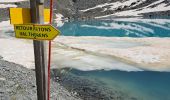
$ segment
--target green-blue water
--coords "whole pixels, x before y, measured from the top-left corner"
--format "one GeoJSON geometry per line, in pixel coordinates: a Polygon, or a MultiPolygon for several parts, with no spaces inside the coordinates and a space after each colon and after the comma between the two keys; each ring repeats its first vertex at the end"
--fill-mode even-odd
{"type": "Polygon", "coordinates": [[[169,22],[163,23],[157,23],[150,21],[152,22],[137,22],[119,21],[101,20],[97,20],[93,21],[81,21],[67,22],[61,27],[58,28],[62,31],[62,35],[69,36],[105,36],[109,37],[113,36],[116,37],[170,37],[170,24],[169,22]]]}
{"type": "MultiPolygon", "coordinates": [[[[131,95],[136,96],[141,100],[170,100],[170,73],[168,72],[154,72],[150,71],[134,72],[130,72],[114,70],[106,71],[102,70],[94,71],[87,71],[73,70],[70,72],[78,76],[83,76],[87,78],[98,80],[100,82],[104,82],[107,87],[120,89],[121,90],[131,95]]],[[[149,22],[140,22],[116,21],[112,21],[108,20],[106,21],[84,21],[66,22],[63,26],[59,28],[61,30],[62,34],[62,35],[69,36],[97,36],[118,37],[139,37],[137,38],[143,37],[141,38],[148,37],[170,37],[170,24],[169,22],[159,23],[151,21],[149,22]]]]}
{"type": "Polygon", "coordinates": [[[84,76],[84,77],[93,79],[96,81],[103,82],[107,86],[110,88],[117,88],[119,91],[119,89],[130,95],[135,96],[141,100],[170,100],[170,94],[169,96],[170,88],[170,73],[166,72],[152,72],[148,71],[136,72],[129,72],[113,70],[109,71],[88,71],[72,70],[71,72],[76,75],[79,76],[84,76]]]}

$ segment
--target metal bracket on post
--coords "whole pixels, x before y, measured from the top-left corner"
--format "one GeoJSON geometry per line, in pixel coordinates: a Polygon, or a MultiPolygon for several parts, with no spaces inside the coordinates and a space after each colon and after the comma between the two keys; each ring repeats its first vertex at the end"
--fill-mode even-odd
{"type": "Polygon", "coordinates": [[[42,4],[44,3],[44,0],[36,0],[37,3],[42,4]]]}

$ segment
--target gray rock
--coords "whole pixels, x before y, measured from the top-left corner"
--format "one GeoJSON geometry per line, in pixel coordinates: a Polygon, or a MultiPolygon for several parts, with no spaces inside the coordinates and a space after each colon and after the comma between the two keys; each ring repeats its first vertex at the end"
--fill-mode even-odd
{"type": "MultiPolygon", "coordinates": [[[[1,59],[0,62],[0,100],[37,100],[36,89],[35,72],[29,69],[25,68],[21,65],[20,65],[6,61],[5,61],[1,59]]],[[[74,95],[68,92],[64,87],[57,83],[51,80],[51,96],[50,94],[51,100],[81,100],[78,98],[74,95]]]]}
{"type": "Polygon", "coordinates": [[[2,55],[1,57],[0,55],[0,59],[3,59],[2,55]]]}

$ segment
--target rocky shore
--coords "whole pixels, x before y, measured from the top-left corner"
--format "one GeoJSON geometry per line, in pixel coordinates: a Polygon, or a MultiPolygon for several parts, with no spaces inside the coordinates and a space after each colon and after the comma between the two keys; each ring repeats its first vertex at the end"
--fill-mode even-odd
{"type": "MultiPolygon", "coordinates": [[[[52,76],[51,85],[51,100],[141,100],[137,98],[132,96],[131,96],[123,91],[119,90],[115,88],[114,90],[104,86],[105,84],[96,80],[92,80],[79,76],[78,76],[71,73],[70,72],[71,69],[64,68],[66,69],[55,69],[51,70],[51,78],[52,76]]],[[[0,58],[0,100],[37,100],[36,89],[35,72],[32,70],[26,68],[21,65],[13,63],[6,61],[1,57],[0,58]]]]}
{"type": "Polygon", "coordinates": [[[84,100],[142,100],[140,99],[130,95],[129,94],[124,92],[119,89],[116,89],[114,86],[114,89],[111,89],[106,86],[105,85],[105,84],[97,80],[93,80],[89,78],[88,79],[84,77],[76,75],[72,73],[71,74],[72,69],[66,68],[62,69],[53,69],[52,72],[52,77],[54,81],[58,82],[68,89],[71,93],[73,93],[77,96],[82,98],[84,100]]]}
{"type": "MultiPolygon", "coordinates": [[[[36,89],[35,72],[32,70],[25,68],[21,65],[20,65],[3,60],[1,56],[0,59],[0,100],[37,100],[36,89]]],[[[51,100],[82,100],[78,98],[72,93],[69,93],[65,88],[56,82],[52,81],[51,82],[51,96],[50,94],[51,100]]]]}

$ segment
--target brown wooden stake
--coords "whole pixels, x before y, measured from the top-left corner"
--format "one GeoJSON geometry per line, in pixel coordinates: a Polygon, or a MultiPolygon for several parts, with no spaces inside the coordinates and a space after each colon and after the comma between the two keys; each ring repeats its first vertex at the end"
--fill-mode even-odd
{"type": "MultiPolygon", "coordinates": [[[[35,40],[33,41],[34,49],[35,65],[36,78],[37,92],[37,100],[47,100],[47,84],[48,86],[47,81],[48,83],[47,79],[48,77],[47,73],[48,75],[47,61],[46,46],[46,42],[44,41],[39,41],[35,40]]],[[[43,0],[30,0],[31,15],[31,19],[32,23],[40,24],[44,24],[44,5],[43,0]]]]}

